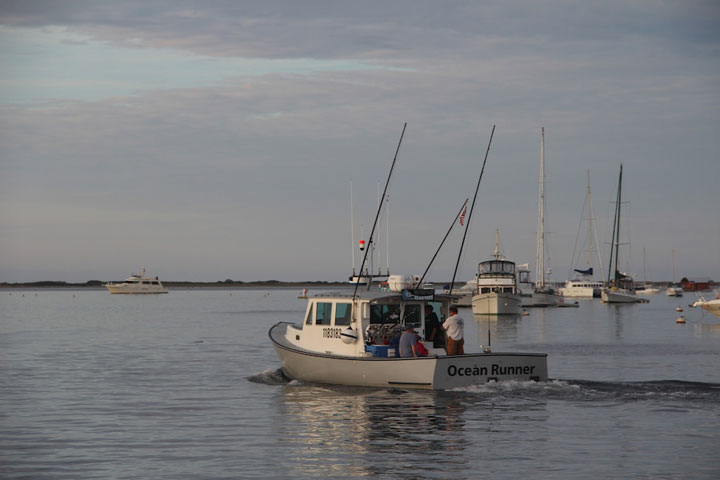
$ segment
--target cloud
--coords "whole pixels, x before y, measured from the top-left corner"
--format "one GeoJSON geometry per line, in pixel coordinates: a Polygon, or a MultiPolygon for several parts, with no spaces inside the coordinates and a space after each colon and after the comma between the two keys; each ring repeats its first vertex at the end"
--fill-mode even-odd
{"type": "MultiPolygon", "coordinates": [[[[343,279],[350,269],[349,183],[354,182],[356,221],[368,231],[375,211],[378,184],[383,184],[404,121],[409,125],[391,187],[391,266],[397,273],[420,273],[462,201],[473,193],[492,124],[497,128],[465,258],[464,276],[471,277],[476,262],[491,254],[497,227],[507,253],[522,264],[534,258],[541,126],[546,128],[548,223],[554,270],[562,280],[569,264],[584,194],[586,169],[591,169],[596,210],[603,216],[614,193],[619,162],[626,164],[626,198],[632,199],[632,239],[636,252],[645,245],[659,256],[688,243],[687,231],[695,232],[685,263],[696,275],[707,275],[720,261],[716,189],[719,116],[716,7],[712,2],[647,4],[620,2],[585,5],[559,1],[546,3],[400,2],[355,5],[319,2],[171,2],[5,2],[0,10],[2,31],[35,39],[35,44],[2,42],[0,61],[27,59],[41,65],[55,53],[78,56],[60,86],[113,87],[83,99],[48,84],[59,79],[30,72],[18,77],[54,100],[0,105],[0,248],[7,263],[0,266],[0,281],[36,280],[35,255],[54,272],[68,272],[92,258],[94,279],[126,274],[140,260],[165,278],[188,274],[196,280],[279,278],[343,279]]],[[[459,238],[456,232],[430,278],[449,280],[459,238]]],[[[652,267],[667,279],[668,266],[652,267]]]]}

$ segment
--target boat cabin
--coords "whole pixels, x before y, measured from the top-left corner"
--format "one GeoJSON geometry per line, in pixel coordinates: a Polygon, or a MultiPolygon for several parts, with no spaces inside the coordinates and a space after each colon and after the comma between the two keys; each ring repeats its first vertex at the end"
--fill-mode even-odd
{"type": "MultiPolygon", "coordinates": [[[[297,347],[314,352],[352,356],[395,356],[397,342],[406,325],[411,325],[420,338],[424,341],[426,329],[425,305],[431,305],[441,324],[449,314],[450,295],[436,294],[431,290],[419,290],[412,293],[406,289],[403,293],[382,291],[362,292],[357,294],[354,300],[351,292],[318,294],[308,298],[308,303],[302,328],[290,325],[287,330],[287,340],[297,347]]],[[[432,342],[423,342],[430,353],[445,354],[445,350],[433,352],[432,342]]]]}
{"type": "Polygon", "coordinates": [[[517,285],[515,269],[515,263],[511,261],[500,259],[494,259],[478,263],[478,294],[491,293],[517,293],[517,285]]]}

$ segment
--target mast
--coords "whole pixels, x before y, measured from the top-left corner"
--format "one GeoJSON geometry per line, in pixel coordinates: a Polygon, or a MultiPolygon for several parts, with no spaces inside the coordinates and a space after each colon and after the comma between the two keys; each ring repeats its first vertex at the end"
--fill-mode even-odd
{"type": "Polygon", "coordinates": [[[618,253],[620,233],[620,223],[621,197],[622,171],[622,165],[621,163],[618,184],[618,188],[616,200],[615,216],[613,226],[613,232],[611,237],[612,243],[611,253],[608,276],[608,285],[610,285],[612,278],[617,279],[618,269],[618,253]],[[614,266],[614,272],[613,274],[613,268],[614,266]]]}
{"type": "MultiPolygon", "coordinates": [[[[600,244],[597,227],[597,222],[595,218],[594,209],[592,203],[590,185],[589,177],[590,179],[589,168],[587,172],[588,182],[588,199],[590,218],[590,229],[594,231],[595,245],[597,252],[599,262],[598,263],[600,267],[601,271],[601,278],[604,278],[603,265],[601,255],[600,244]]],[[[593,262],[592,247],[593,247],[592,240],[592,235],[590,235],[591,261],[591,267],[593,262]]]]}
{"type": "Polygon", "coordinates": [[[354,228],[354,219],[353,196],[353,185],[351,179],[350,184],[350,193],[351,225],[351,243],[352,265],[352,275],[351,279],[356,276],[355,263],[355,251],[354,228]]]}
{"type": "Polygon", "coordinates": [[[389,278],[390,275],[389,262],[389,243],[390,239],[389,234],[389,224],[390,226],[389,217],[389,193],[386,198],[387,207],[386,208],[386,274],[389,278]]]}
{"type": "Polygon", "coordinates": [[[593,236],[592,213],[592,203],[591,199],[590,178],[589,168],[587,171],[587,202],[589,206],[588,214],[591,216],[588,220],[588,227],[589,249],[589,266],[592,270],[594,261],[593,242],[593,236]]]}
{"type": "Polygon", "coordinates": [[[544,241],[545,234],[544,229],[545,201],[545,194],[544,190],[545,182],[544,157],[544,127],[541,128],[541,150],[540,179],[538,209],[537,247],[536,254],[536,271],[535,275],[536,281],[536,288],[543,288],[545,285],[545,271],[544,258],[545,254],[544,241]]]}

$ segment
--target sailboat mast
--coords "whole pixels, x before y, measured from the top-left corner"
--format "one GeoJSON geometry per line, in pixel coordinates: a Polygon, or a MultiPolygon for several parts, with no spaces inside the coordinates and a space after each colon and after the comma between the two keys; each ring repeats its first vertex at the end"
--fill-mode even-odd
{"type": "Polygon", "coordinates": [[[540,176],[538,211],[537,247],[536,254],[536,286],[542,288],[545,284],[545,271],[544,258],[545,254],[544,241],[545,234],[544,229],[545,201],[545,194],[544,190],[545,182],[544,157],[544,127],[541,128],[541,153],[540,176]]]}
{"type": "Polygon", "coordinates": [[[611,271],[608,272],[608,282],[610,285],[611,279],[617,279],[618,273],[618,254],[620,234],[621,195],[622,175],[622,165],[621,163],[618,184],[618,188],[616,200],[615,216],[614,220],[612,240],[613,244],[611,252],[610,266],[609,267],[611,271]]]}
{"type": "Polygon", "coordinates": [[[593,241],[592,208],[591,198],[590,177],[589,168],[587,171],[587,202],[589,207],[588,212],[589,217],[588,220],[588,227],[589,249],[589,268],[592,269],[594,260],[593,241]]]}
{"type": "Polygon", "coordinates": [[[353,185],[351,180],[350,185],[350,207],[351,213],[350,217],[351,223],[351,243],[352,265],[352,275],[351,279],[356,276],[355,263],[355,251],[354,228],[354,219],[353,196],[353,185]]]}

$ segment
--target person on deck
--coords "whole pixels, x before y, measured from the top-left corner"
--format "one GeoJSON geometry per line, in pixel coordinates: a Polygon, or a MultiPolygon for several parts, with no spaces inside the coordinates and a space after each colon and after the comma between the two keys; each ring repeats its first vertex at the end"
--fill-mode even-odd
{"type": "Polygon", "coordinates": [[[464,355],[464,320],[459,316],[457,307],[451,306],[449,310],[451,315],[446,319],[442,326],[443,330],[447,332],[448,337],[447,342],[447,355],[464,355]]]}
{"type": "Polygon", "coordinates": [[[433,348],[444,348],[445,346],[444,337],[442,327],[436,314],[433,310],[432,304],[425,304],[425,341],[433,341],[433,348]]]}
{"type": "Polygon", "coordinates": [[[419,356],[417,351],[417,347],[418,337],[414,330],[412,326],[408,324],[405,328],[405,330],[400,337],[399,346],[400,357],[414,357],[419,356]]]}

